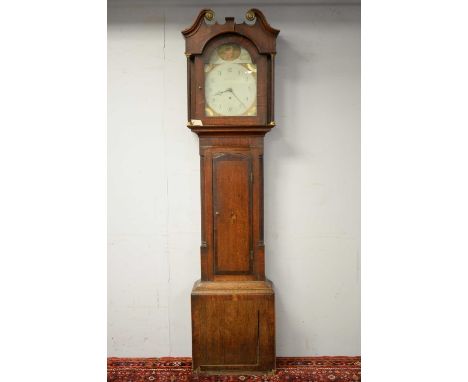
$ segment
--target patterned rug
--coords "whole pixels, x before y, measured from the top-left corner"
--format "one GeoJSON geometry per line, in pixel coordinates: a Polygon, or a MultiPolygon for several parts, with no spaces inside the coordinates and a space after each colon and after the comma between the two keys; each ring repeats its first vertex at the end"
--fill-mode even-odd
{"type": "Polygon", "coordinates": [[[361,357],[346,357],[335,356],[331,357],[277,357],[277,369],[275,375],[258,375],[254,376],[242,375],[196,376],[191,373],[191,358],[108,358],[107,365],[108,375],[107,382],[236,382],[240,381],[245,382],[350,382],[361,381],[361,357]]]}

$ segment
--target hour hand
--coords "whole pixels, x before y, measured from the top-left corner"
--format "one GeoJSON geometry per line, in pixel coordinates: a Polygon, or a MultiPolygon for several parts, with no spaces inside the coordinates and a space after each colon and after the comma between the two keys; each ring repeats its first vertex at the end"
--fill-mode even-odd
{"type": "Polygon", "coordinates": [[[220,91],[214,94],[214,96],[220,95],[226,92],[230,92],[228,91],[232,92],[232,89],[230,88],[227,89],[223,91],[220,91]]]}

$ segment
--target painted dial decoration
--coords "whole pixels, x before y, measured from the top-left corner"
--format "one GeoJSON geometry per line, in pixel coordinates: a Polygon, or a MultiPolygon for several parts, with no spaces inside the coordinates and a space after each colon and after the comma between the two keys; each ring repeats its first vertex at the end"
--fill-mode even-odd
{"type": "Polygon", "coordinates": [[[216,49],[211,56],[208,64],[205,64],[205,112],[206,116],[256,116],[257,112],[257,72],[256,65],[252,63],[251,57],[247,50],[236,44],[223,44],[216,49]]]}

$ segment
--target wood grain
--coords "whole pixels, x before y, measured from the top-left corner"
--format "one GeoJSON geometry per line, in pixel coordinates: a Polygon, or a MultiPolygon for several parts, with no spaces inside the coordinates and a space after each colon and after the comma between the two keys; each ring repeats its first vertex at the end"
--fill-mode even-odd
{"type": "Polygon", "coordinates": [[[263,371],[271,371],[275,369],[274,293],[270,282],[258,282],[257,289],[249,289],[249,282],[226,283],[212,282],[208,286],[202,282],[196,282],[192,292],[192,337],[193,369],[198,372],[217,372],[225,370],[230,372],[263,371]],[[220,285],[229,283],[229,287],[220,285]],[[239,284],[247,285],[239,288],[239,284]]]}
{"type": "Polygon", "coordinates": [[[251,160],[249,154],[230,152],[226,153],[218,152],[213,156],[213,176],[214,180],[213,187],[214,205],[213,218],[215,222],[214,229],[215,274],[248,274],[252,272],[251,251],[253,261],[252,232],[252,192],[251,181],[252,177],[251,160]]]}

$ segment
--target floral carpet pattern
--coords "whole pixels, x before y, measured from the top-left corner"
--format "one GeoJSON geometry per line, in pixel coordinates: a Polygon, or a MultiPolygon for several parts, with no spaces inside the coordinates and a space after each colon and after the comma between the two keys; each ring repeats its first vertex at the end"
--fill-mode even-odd
{"type": "Polygon", "coordinates": [[[361,357],[330,356],[332,357],[277,357],[277,370],[274,375],[215,375],[205,376],[192,374],[191,365],[191,358],[180,357],[176,358],[108,358],[107,365],[107,382],[240,382],[356,382],[361,381],[361,357]]]}

